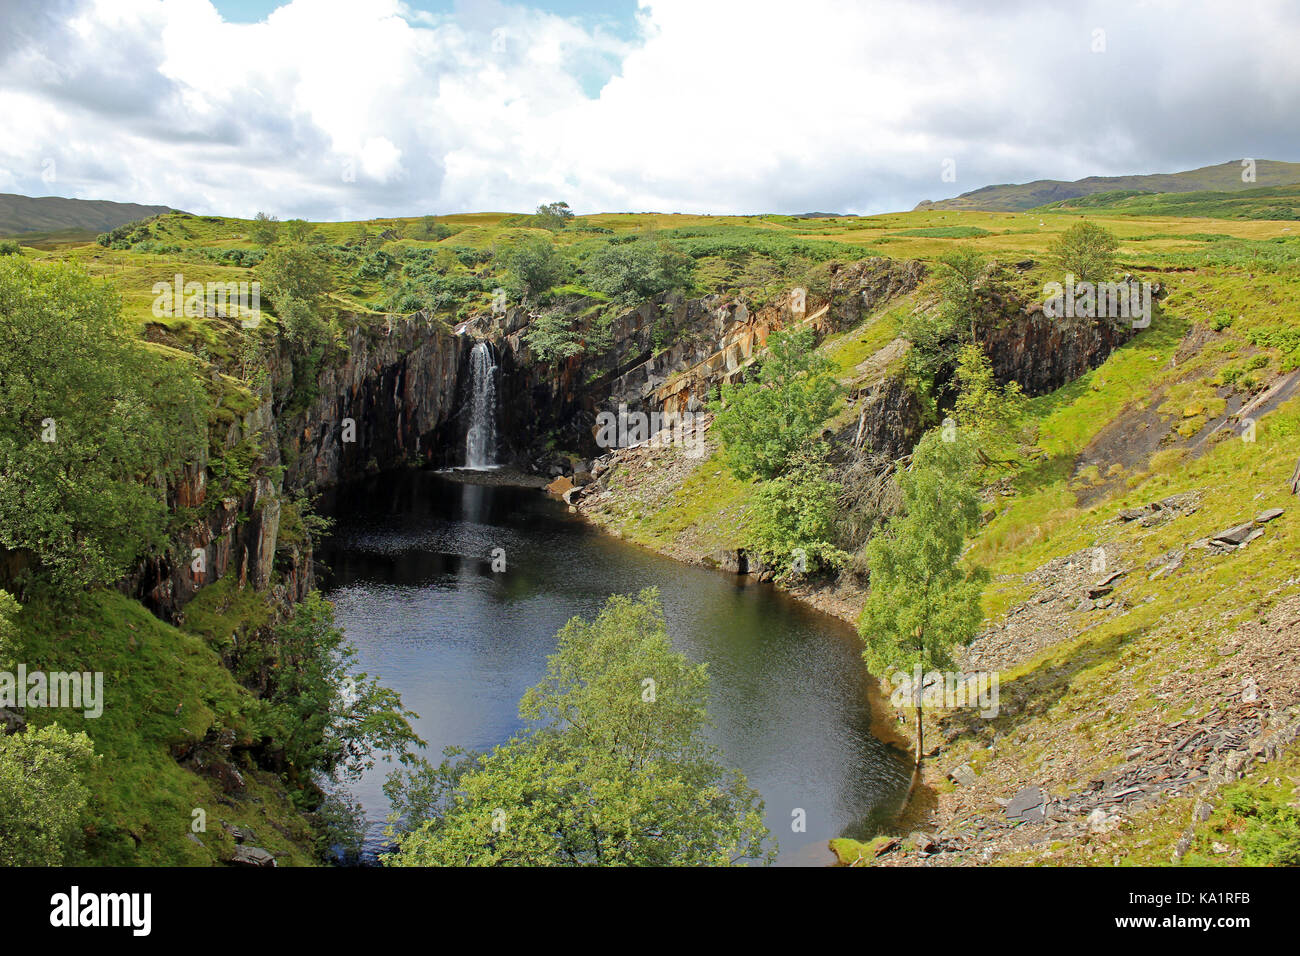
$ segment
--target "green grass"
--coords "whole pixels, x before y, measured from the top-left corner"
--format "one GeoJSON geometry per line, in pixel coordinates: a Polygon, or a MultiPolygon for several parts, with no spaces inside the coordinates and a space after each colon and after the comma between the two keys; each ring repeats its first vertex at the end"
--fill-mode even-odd
{"type": "Polygon", "coordinates": [[[66,709],[28,709],[28,719],[38,726],[52,722],[89,735],[102,758],[87,781],[92,794],[87,829],[88,862],[107,865],[211,865],[228,859],[235,845],[222,823],[253,829],[258,844],[277,854],[281,865],[311,865],[310,831],[275,778],[234,757],[247,785],[242,792],[226,794],[215,778],[184,768],[175,754],[226,732],[237,749],[256,743],[258,703],[233,677],[203,640],[160,621],[139,604],[115,592],[99,591],[79,597],[73,607],[32,600],[18,617],[24,660],[29,670],[102,672],[104,684],[103,716],[94,719],[66,709]],[[203,846],[189,838],[195,809],[206,811],[206,832],[195,834],[203,846]]]}

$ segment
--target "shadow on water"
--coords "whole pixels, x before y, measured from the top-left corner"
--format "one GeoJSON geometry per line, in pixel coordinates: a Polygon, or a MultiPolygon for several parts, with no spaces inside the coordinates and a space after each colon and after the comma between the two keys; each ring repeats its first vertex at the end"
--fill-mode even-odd
{"type": "MultiPolygon", "coordinates": [[[[516,709],[521,694],[541,678],[557,632],[573,614],[594,615],[609,595],[658,586],[674,645],[693,660],[710,663],[712,739],[763,795],[769,827],[780,846],[779,864],[814,865],[833,862],[825,841],[838,835],[864,838],[895,819],[907,791],[911,769],[907,756],[871,734],[870,681],[861,660],[859,640],[849,626],[795,602],[770,586],[672,561],[599,533],[536,490],[455,482],[434,473],[412,471],[379,476],[330,494],[321,504],[337,525],[318,553],[329,571],[324,584],[364,670],[400,692],[406,705],[420,715],[415,729],[428,743],[431,760],[452,744],[480,750],[502,742],[523,726],[516,709]],[[503,550],[507,570],[492,571],[493,551],[503,550]],[[806,816],[806,832],[791,832],[798,809],[806,816]]],[[[388,808],[380,786],[393,765],[381,761],[351,788],[371,821],[366,851],[376,851],[388,808]]]]}

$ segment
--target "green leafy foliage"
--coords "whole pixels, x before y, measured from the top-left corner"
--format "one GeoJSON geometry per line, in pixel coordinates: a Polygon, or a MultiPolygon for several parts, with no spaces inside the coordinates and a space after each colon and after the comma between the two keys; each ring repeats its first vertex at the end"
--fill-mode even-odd
{"type": "Polygon", "coordinates": [[[504,257],[505,265],[515,286],[526,296],[536,297],[545,293],[561,280],[565,272],[566,264],[555,248],[552,242],[544,238],[536,237],[527,240],[511,249],[504,257]]]}
{"type": "Polygon", "coordinates": [[[591,288],[622,303],[629,304],[649,299],[664,293],[689,287],[694,263],[689,257],[677,251],[669,243],[650,239],[639,239],[631,242],[611,243],[591,255],[582,266],[586,281],[591,288]]]}
{"type": "Polygon", "coordinates": [[[966,345],[961,350],[954,379],[957,395],[953,412],[957,424],[967,429],[974,440],[980,465],[986,467],[995,464],[1013,464],[1018,461],[1021,432],[1028,406],[1027,401],[1018,383],[1013,381],[1000,388],[996,383],[990,360],[978,345],[966,345]]]}
{"type": "Polygon", "coordinates": [[[559,649],[550,657],[545,679],[523,695],[519,714],[534,726],[487,754],[469,755],[453,749],[442,765],[394,775],[384,788],[409,829],[385,864],[400,866],[461,865],[721,865],[752,859],[770,860],[760,798],[740,773],[723,768],[704,736],[708,679],[705,665],[693,665],[671,647],[656,590],[648,589],[636,597],[613,595],[593,622],[576,616],[558,633],[559,649]]]}
{"type": "Polygon", "coordinates": [[[773,478],[782,472],[796,450],[817,437],[844,389],[834,373],[834,363],[815,350],[813,336],[810,330],[774,333],[768,340],[766,354],[757,380],[738,385],[723,384],[719,399],[709,406],[716,413],[711,432],[721,440],[724,459],[739,478],[773,478]]]}
{"type": "Polygon", "coordinates": [[[420,742],[408,723],[413,714],[403,708],[398,694],[370,679],[365,673],[353,673],[355,651],[335,624],[332,605],[315,591],[294,608],[293,617],[276,629],[274,645],[236,661],[236,669],[249,681],[265,681],[267,708],[266,727],[284,750],[286,777],[307,783],[316,772],[351,779],[373,764],[375,750],[393,753],[404,760],[410,747],[420,742]]]}
{"type": "Polygon", "coordinates": [[[566,312],[562,309],[550,309],[535,316],[523,334],[524,341],[532,353],[542,362],[553,365],[585,352],[592,346],[607,345],[610,337],[607,327],[603,336],[597,328],[586,334],[579,329],[579,317],[566,312]]]}
{"type": "Polygon", "coordinates": [[[282,334],[290,341],[304,344],[309,349],[321,348],[329,339],[328,325],[321,315],[331,280],[327,263],[316,249],[302,242],[278,244],[258,266],[257,273],[275,307],[282,334]]]}
{"type": "Polygon", "coordinates": [[[1072,226],[1063,233],[1050,245],[1049,250],[1051,256],[1062,272],[1074,275],[1078,281],[1098,282],[1108,279],[1115,270],[1116,262],[1115,253],[1120,242],[1112,231],[1086,220],[1072,226]]]}
{"type": "Polygon", "coordinates": [[[539,205],[534,216],[530,218],[529,225],[555,231],[562,229],[575,217],[567,202],[560,201],[539,205]]]}
{"type": "Polygon", "coordinates": [[[81,822],[90,794],[82,777],[96,759],[90,739],[83,733],[70,733],[56,723],[38,729],[30,727],[19,733],[0,736],[0,866],[57,866],[78,862],[81,850],[81,822]]]}
{"type": "Polygon", "coordinates": [[[1253,866],[1300,866],[1300,808],[1286,801],[1284,794],[1276,789],[1241,784],[1225,791],[1224,808],[1241,822],[1241,830],[1235,837],[1242,850],[1241,863],[1253,866]]]}
{"type": "MultiPolygon", "coordinates": [[[[869,540],[864,552],[870,575],[870,591],[858,625],[866,644],[864,658],[872,672],[884,678],[897,671],[910,672],[918,665],[923,673],[952,668],[952,649],[971,643],[982,619],[980,600],[987,574],[982,568],[964,569],[959,562],[966,536],[979,526],[979,497],[971,478],[975,457],[969,438],[959,432],[947,441],[937,428],[926,434],[913,453],[910,466],[900,468],[897,478],[905,512],[889,521],[884,532],[869,540]]],[[[917,702],[917,763],[922,757],[920,710],[917,702]]]]}
{"type": "Polygon", "coordinates": [[[277,240],[280,223],[277,218],[259,210],[249,228],[248,235],[251,241],[262,246],[270,246],[277,240]]]}
{"type": "Polygon", "coordinates": [[[784,473],[758,485],[753,497],[753,517],[750,527],[750,539],[754,547],[765,556],[767,563],[777,571],[778,579],[785,581],[802,574],[839,567],[848,557],[834,543],[837,518],[837,500],[841,490],[840,485],[831,479],[825,456],[827,449],[819,443],[814,447],[797,450],[784,473]]]}
{"type": "Polygon", "coordinates": [[[978,312],[979,298],[978,290],[986,274],[988,264],[986,259],[973,249],[963,248],[941,255],[937,261],[939,274],[938,287],[950,323],[964,328],[969,327],[971,341],[975,340],[975,324],[978,312]]]}
{"type": "Polygon", "coordinates": [[[206,436],[206,398],[194,374],[179,360],[166,358],[128,338],[120,322],[118,299],[110,289],[71,266],[34,264],[14,256],[0,261],[0,404],[6,413],[0,417],[0,547],[33,553],[43,571],[62,586],[77,587],[115,580],[139,554],[163,542],[167,517],[163,477],[198,453],[206,436]]]}

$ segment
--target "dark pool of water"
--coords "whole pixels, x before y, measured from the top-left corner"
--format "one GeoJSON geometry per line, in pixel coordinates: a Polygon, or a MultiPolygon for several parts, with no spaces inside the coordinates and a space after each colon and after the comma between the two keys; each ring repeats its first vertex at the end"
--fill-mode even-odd
{"type": "MultiPolygon", "coordinates": [[[[594,615],[609,595],[658,586],[673,644],[693,660],[710,663],[712,739],[762,794],[782,865],[829,863],[826,841],[835,836],[865,836],[899,811],[911,772],[906,757],[871,734],[867,676],[853,629],[799,604],[768,585],[675,562],[597,532],[536,490],[460,483],[434,473],[414,471],[381,476],[333,493],[323,507],[338,523],[318,555],[326,567],[325,587],[364,670],[401,693],[405,705],[421,716],[415,724],[433,762],[449,744],[480,750],[504,741],[523,725],[517,714],[518,699],[542,676],[558,630],[575,614],[594,615]],[[492,549],[504,548],[507,571],[491,571],[492,549]],[[791,832],[796,808],[806,813],[806,832],[791,832]]],[[[370,818],[367,852],[376,850],[389,806],[380,788],[392,765],[381,760],[351,788],[370,818]]]]}

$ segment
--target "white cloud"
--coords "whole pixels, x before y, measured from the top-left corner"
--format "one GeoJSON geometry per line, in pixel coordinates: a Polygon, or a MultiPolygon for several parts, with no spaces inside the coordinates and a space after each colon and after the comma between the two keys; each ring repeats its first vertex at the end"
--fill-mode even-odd
{"type": "Polygon", "coordinates": [[[226,24],[207,0],[59,0],[39,16],[0,13],[9,38],[0,42],[0,190],[166,203],[200,212],[341,218],[486,209],[526,210],[543,201],[566,199],[579,211],[651,209],[709,212],[897,209],[993,182],[1177,169],[1242,156],[1297,159],[1294,105],[1300,98],[1300,63],[1291,54],[1300,12],[1288,3],[1097,2],[1062,6],[835,0],[643,1],[634,43],[571,19],[497,2],[476,5],[453,17],[413,13],[397,0],[294,0],[257,24],[226,24]],[[583,91],[591,70],[607,62],[618,69],[593,99],[583,91]],[[956,161],[957,183],[940,181],[942,162],[956,161]],[[1091,53],[1094,29],[1105,30],[1106,52],[1091,53]],[[56,162],[56,182],[40,179],[48,159],[56,162]]]}

